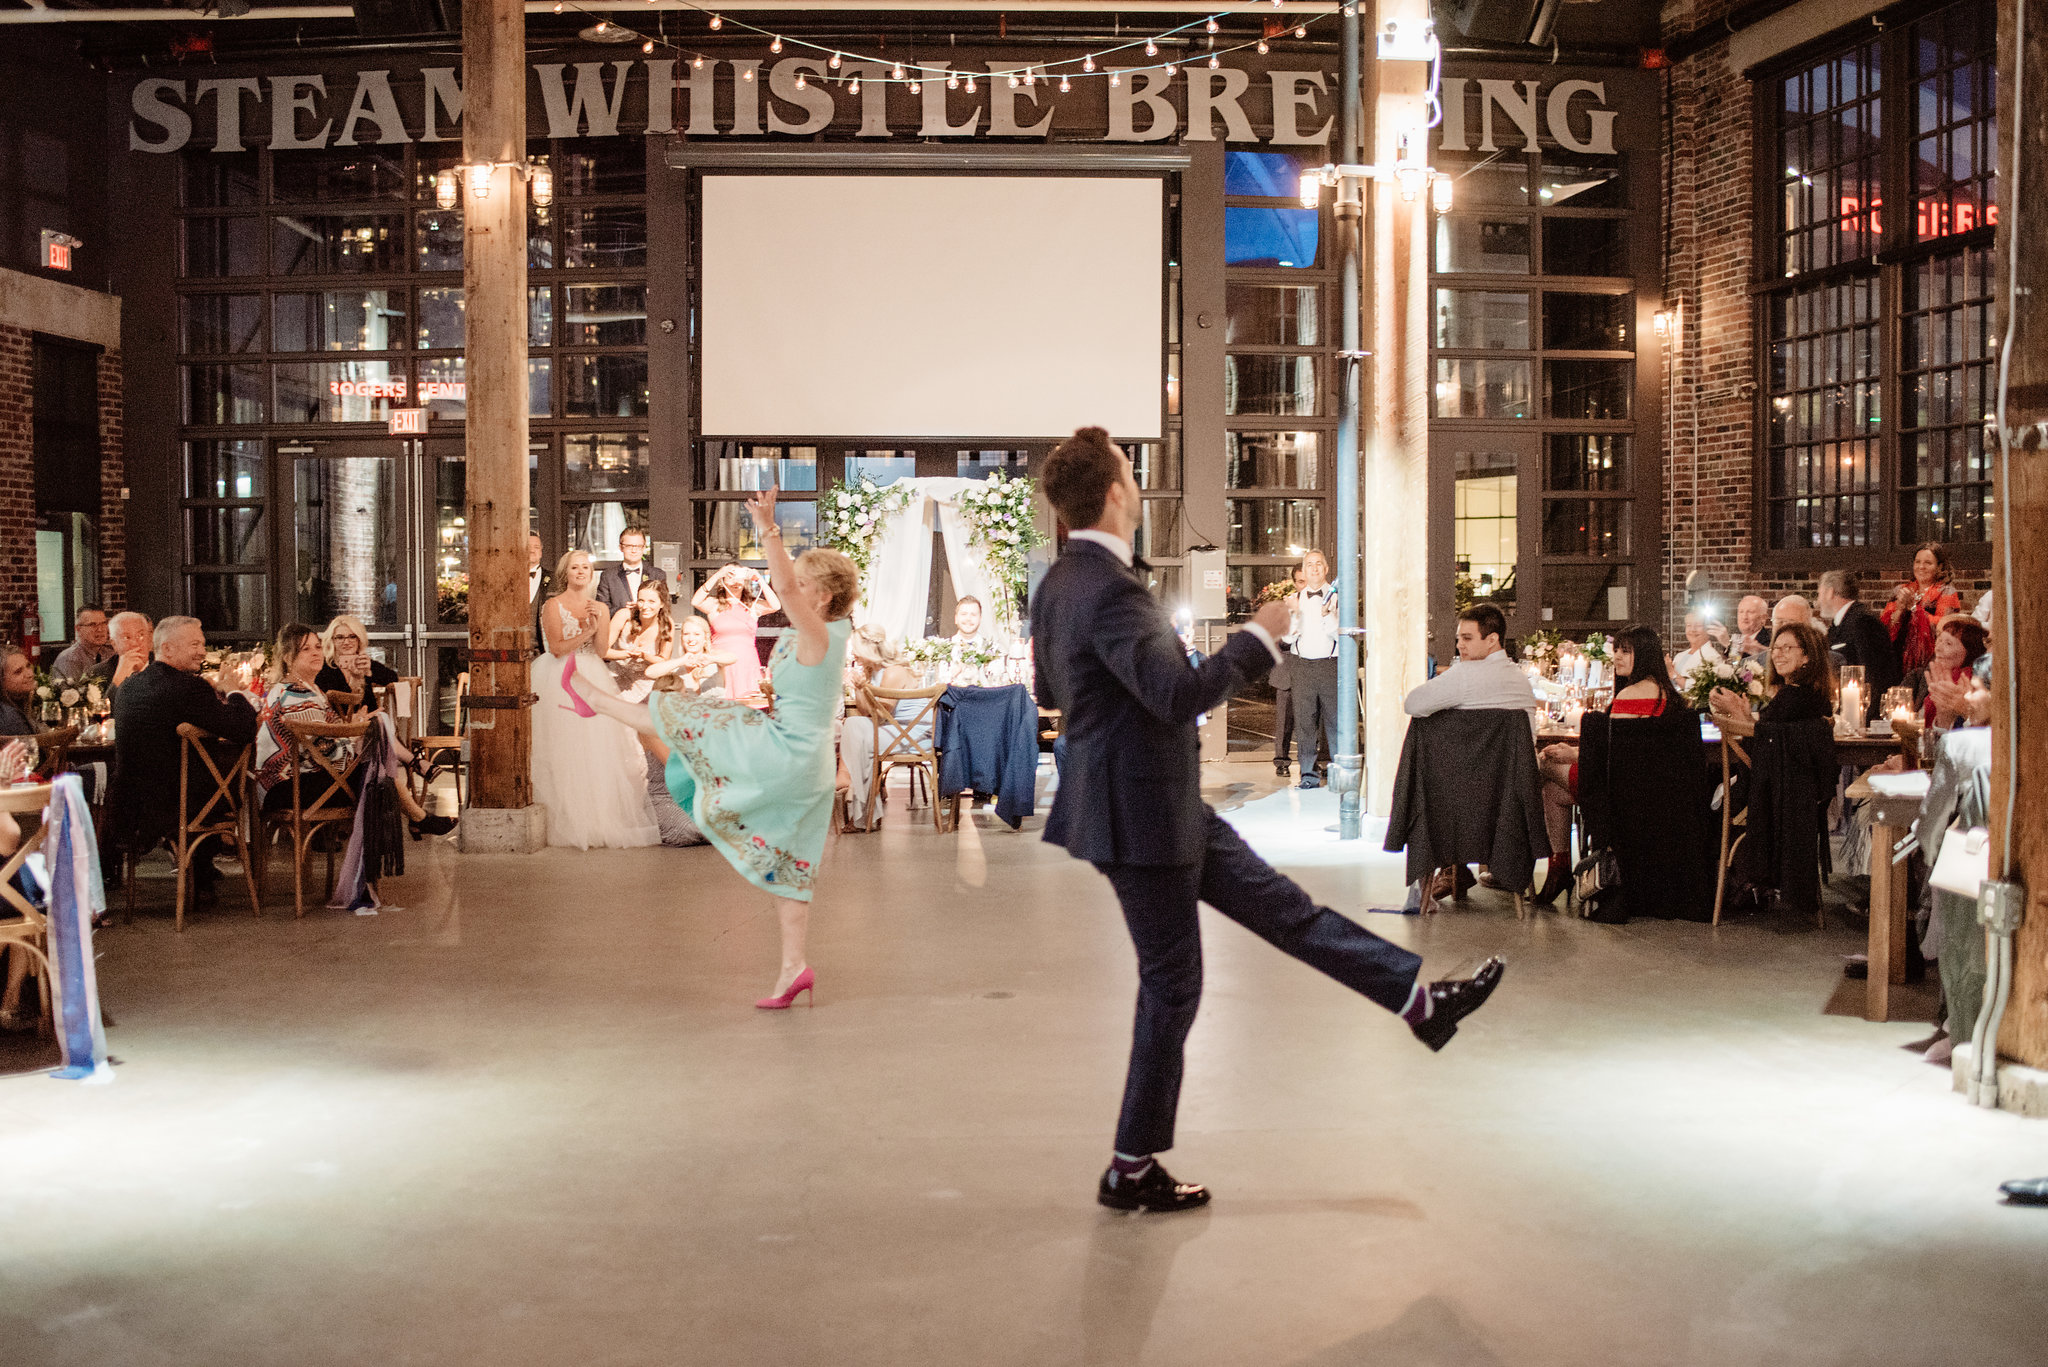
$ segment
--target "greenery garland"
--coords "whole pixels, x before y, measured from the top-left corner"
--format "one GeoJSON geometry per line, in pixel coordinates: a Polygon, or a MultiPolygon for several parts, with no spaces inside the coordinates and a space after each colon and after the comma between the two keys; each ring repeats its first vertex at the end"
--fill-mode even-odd
{"type": "Polygon", "coordinates": [[[854,486],[838,480],[819,503],[819,539],[823,546],[846,553],[865,582],[878,545],[890,519],[905,510],[914,494],[911,485],[901,482],[879,487],[865,476],[854,486]]]}
{"type": "Polygon", "coordinates": [[[1034,505],[1035,481],[1028,477],[1011,479],[999,472],[960,494],[958,503],[971,543],[981,551],[992,579],[1005,590],[1005,602],[1000,614],[1006,621],[1013,615],[1011,610],[1024,594],[1028,584],[1028,552],[1046,543],[1046,537],[1037,524],[1034,505]]]}

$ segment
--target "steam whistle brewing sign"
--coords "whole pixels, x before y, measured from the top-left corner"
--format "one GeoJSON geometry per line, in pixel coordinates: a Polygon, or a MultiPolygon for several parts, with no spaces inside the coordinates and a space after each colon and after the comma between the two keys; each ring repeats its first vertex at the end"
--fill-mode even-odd
{"type": "MultiPolygon", "coordinates": [[[[1335,78],[1323,71],[1190,66],[1170,77],[1160,70],[1125,69],[1117,87],[1097,77],[1063,97],[1048,83],[1014,87],[998,77],[971,94],[927,79],[917,95],[888,79],[888,65],[850,60],[831,73],[822,58],[788,56],[766,67],[756,60],[706,60],[702,67],[670,59],[532,64],[533,82],[548,139],[573,139],[631,134],[707,137],[809,136],[842,125],[855,138],[1041,138],[1053,134],[1120,142],[1184,140],[1320,147],[1331,139],[1336,105],[1335,78]]],[[[394,82],[391,68],[338,74],[144,78],[131,91],[130,149],[148,153],[175,153],[209,131],[214,152],[243,152],[252,139],[276,151],[413,143],[460,143],[464,95],[456,66],[422,68],[394,82]]],[[[1607,108],[1606,81],[1445,78],[1445,118],[1436,138],[1444,150],[1496,151],[1498,136],[1532,146],[1544,131],[1553,145],[1578,153],[1613,153],[1616,112],[1607,108]]],[[[930,67],[1009,70],[1015,61],[966,63],[950,56],[930,67]]]]}

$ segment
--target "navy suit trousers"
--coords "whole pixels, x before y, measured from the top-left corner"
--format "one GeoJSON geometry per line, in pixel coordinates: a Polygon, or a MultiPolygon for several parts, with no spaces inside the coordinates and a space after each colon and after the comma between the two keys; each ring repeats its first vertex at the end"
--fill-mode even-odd
{"type": "Polygon", "coordinates": [[[1138,1156],[1172,1148],[1186,1037],[1194,1021],[1202,989],[1202,959],[1197,902],[1205,902],[1289,955],[1321,971],[1391,1011],[1403,1010],[1419,973],[1421,957],[1383,939],[1329,908],[1316,905],[1302,888],[1264,862],[1217,813],[1207,808],[1203,862],[1186,865],[1097,864],[1115,888],[1137,953],[1140,979],[1132,1049],[1115,1150],[1138,1156]]]}

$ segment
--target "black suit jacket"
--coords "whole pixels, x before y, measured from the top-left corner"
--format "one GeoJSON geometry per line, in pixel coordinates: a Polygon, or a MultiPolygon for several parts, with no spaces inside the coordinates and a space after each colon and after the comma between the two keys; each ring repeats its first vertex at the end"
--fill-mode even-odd
{"type": "Polygon", "coordinates": [[[536,649],[543,646],[540,623],[540,606],[552,595],[553,573],[543,566],[540,573],[538,590],[530,599],[530,613],[534,633],[533,644],[536,649]]]}
{"type": "MultiPolygon", "coordinates": [[[[631,604],[632,596],[627,590],[623,561],[608,565],[601,571],[594,596],[612,613],[631,604]]],[[[650,580],[661,584],[668,592],[668,583],[665,572],[643,559],[641,569],[644,576],[643,583],[650,580]]]]}
{"type": "Polygon", "coordinates": [[[1257,678],[1271,668],[1272,656],[1256,635],[1242,631],[1198,667],[1189,662],[1167,613],[1109,549],[1091,541],[1072,541],[1041,583],[1031,603],[1038,702],[1061,711],[1065,758],[1044,839],[1094,863],[1182,867],[1202,862],[1206,808],[1200,798],[1198,715],[1220,704],[1244,680],[1257,678]]]}
{"type": "Polygon", "coordinates": [[[1828,646],[1845,664],[1863,666],[1868,687],[1868,715],[1874,717],[1880,712],[1885,691],[1903,682],[1903,670],[1897,651],[1881,618],[1859,601],[1849,606],[1840,623],[1829,627],[1827,637],[1828,646]]]}
{"type": "MultiPolygon", "coordinates": [[[[129,678],[115,694],[115,766],[109,794],[108,835],[117,847],[140,851],[173,834],[178,824],[179,760],[181,741],[175,727],[189,722],[223,739],[230,754],[254,739],[258,728],[258,714],[245,697],[221,698],[206,680],[153,660],[147,668],[129,678]]],[[[202,773],[194,786],[202,790],[211,785],[211,777],[202,773]]]]}

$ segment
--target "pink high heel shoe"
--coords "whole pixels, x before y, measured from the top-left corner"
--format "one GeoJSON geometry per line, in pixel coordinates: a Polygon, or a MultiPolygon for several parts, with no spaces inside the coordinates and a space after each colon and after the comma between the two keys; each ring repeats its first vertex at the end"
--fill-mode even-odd
{"type": "Polygon", "coordinates": [[[786,992],[778,996],[760,999],[754,1004],[757,1009],[768,1010],[785,1010],[791,1007],[795,998],[801,993],[812,993],[807,999],[807,1006],[814,1005],[814,973],[808,966],[795,977],[786,992]]]}
{"type": "Polygon", "coordinates": [[[561,681],[562,688],[573,700],[575,706],[561,705],[562,710],[570,710],[580,717],[594,717],[598,714],[583,700],[573,687],[573,680],[576,670],[576,659],[572,654],[566,661],[561,681]]]}

